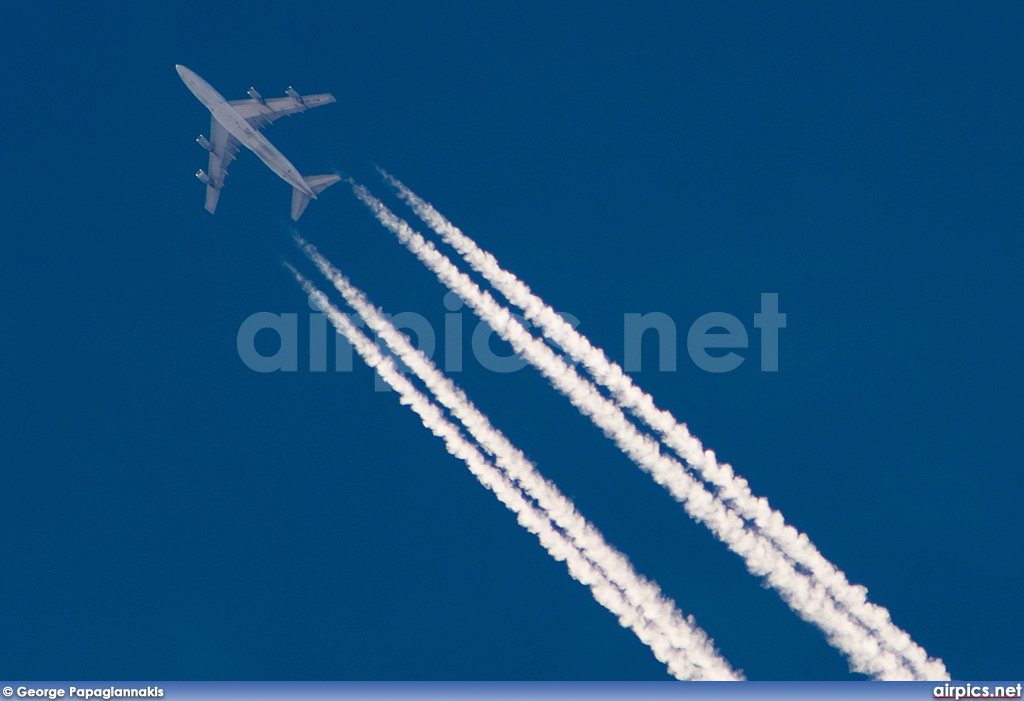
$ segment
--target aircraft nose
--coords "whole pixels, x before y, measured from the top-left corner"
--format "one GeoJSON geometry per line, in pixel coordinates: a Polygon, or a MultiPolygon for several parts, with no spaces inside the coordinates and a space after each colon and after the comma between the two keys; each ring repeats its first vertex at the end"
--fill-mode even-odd
{"type": "Polygon", "coordinates": [[[190,72],[186,67],[180,64],[175,64],[176,70],[180,77],[184,78],[186,74],[190,72]]]}

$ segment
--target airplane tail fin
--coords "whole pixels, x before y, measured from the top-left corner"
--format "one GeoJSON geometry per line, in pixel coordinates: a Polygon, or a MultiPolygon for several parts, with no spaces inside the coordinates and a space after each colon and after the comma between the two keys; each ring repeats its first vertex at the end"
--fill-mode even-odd
{"type": "MultiPolygon", "coordinates": [[[[337,174],[327,174],[304,177],[304,180],[314,194],[318,194],[341,179],[341,176],[337,174]]],[[[304,211],[310,200],[309,196],[297,189],[293,189],[291,212],[292,221],[297,221],[304,211]]]]}

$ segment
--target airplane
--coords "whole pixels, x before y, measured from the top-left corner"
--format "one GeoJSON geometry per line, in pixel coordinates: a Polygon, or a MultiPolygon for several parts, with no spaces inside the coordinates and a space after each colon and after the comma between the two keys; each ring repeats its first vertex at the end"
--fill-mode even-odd
{"type": "Polygon", "coordinates": [[[206,81],[185,66],[176,64],[177,73],[193,94],[212,114],[210,140],[201,135],[195,140],[209,152],[209,173],[199,170],[195,176],[206,185],[205,209],[212,214],[216,208],[229,165],[242,145],[252,151],[274,172],[293,187],[291,210],[292,220],[297,221],[310,201],[328,187],[342,179],[338,174],[318,175],[303,177],[293,165],[259,130],[282,116],[302,112],[307,109],[335,102],[335,98],[329,93],[302,96],[291,87],[286,90],[286,97],[265,99],[252,87],[246,92],[251,98],[228,101],[206,81]]]}

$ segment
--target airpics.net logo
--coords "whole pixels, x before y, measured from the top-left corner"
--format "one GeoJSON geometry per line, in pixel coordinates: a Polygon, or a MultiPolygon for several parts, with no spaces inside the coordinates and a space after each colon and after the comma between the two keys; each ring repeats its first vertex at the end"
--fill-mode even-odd
{"type": "MultiPolygon", "coordinates": [[[[257,312],[246,318],[239,327],[236,340],[239,357],[248,368],[259,373],[300,371],[300,326],[298,313],[257,312]],[[276,336],[276,342],[259,343],[256,337],[276,336]],[[259,345],[266,351],[276,346],[273,353],[260,352],[259,345]]],[[[440,364],[447,374],[464,370],[464,346],[468,332],[473,360],[486,370],[503,374],[519,371],[529,363],[515,353],[500,354],[493,349],[491,327],[471,314],[467,325],[462,300],[452,291],[442,298],[445,310],[440,364]],[[475,321],[475,325],[470,332],[466,328],[475,321]]],[[[747,327],[736,315],[720,311],[703,314],[691,323],[686,333],[686,348],[689,358],[697,368],[712,373],[729,373],[744,363],[751,343],[747,327]]],[[[669,315],[661,312],[623,314],[623,368],[628,372],[642,372],[644,340],[657,343],[658,370],[663,372],[677,371],[677,325],[669,315]]],[[[308,298],[308,364],[301,368],[310,372],[328,372],[329,338],[334,335],[333,371],[352,372],[354,365],[354,349],[342,335],[332,332],[327,319],[313,299],[308,298]]],[[[787,326],[786,314],[779,311],[777,293],[761,293],[760,310],[754,313],[752,323],[759,333],[760,371],[775,372],[779,369],[779,332],[787,326]]],[[[393,325],[408,335],[415,346],[432,360],[438,352],[438,335],[430,321],[416,312],[385,314],[393,325]]],[[[574,328],[579,327],[580,320],[570,313],[559,313],[574,328]]],[[[376,391],[389,391],[387,385],[377,378],[375,384],[376,391]]],[[[354,313],[349,316],[357,326],[365,327],[365,322],[354,313]]],[[[532,324],[517,314],[512,315],[526,327],[532,329],[532,324]]]]}

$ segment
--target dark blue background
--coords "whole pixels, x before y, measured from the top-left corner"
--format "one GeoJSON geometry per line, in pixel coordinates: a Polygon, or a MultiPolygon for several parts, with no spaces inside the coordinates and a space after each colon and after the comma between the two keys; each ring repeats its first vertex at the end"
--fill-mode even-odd
{"type": "MultiPolygon", "coordinates": [[[[267,135],[305,174],[341,169],[386,194],[372,167],[378,162],[425,196],[621,361],[623,313],[661,311],[675,318],[680,335],[678,372],[660,374],[650,342],[638,380],[765,495],[959,679],[1020,677],[1022,660],[1021,393],[1022,68],[1024,13],[1019,3],[790,3],[783,10],[746,3],[629,4],[467,3],[43,3],[4,7],[0,36],[5,71],[0,298],[4,303],[0,499],[0,675],[28,678],[336,679],[664,679],[664,668],[545,553],[392,394],[374,392],[371,372],[311,374],[305,361],[306,301],[278,263],[280,254],[297,259],[286,230],[289,188],[246,151],[234,163],[216,217],[202,210],[202,188],[191,175],[207,155],[192,142],[210,118],[173,72],[175,62],[190,66],[231,100],[254,84],[263,94],[332,91],[339,103],[274,125],[267,135]],[[239,360],[234,339],[243,319],[256,311],[299,313],[300,372],[256,374],[239,360]],[[735,314],[752,334],[745,364],[730,374],[705,374],[685,356],[685,333],[693,319],[712,310],[735,314]],[[789,326],[781,332],[779,373],[760,373],[753,318],[762,292],[777,292],[789,326]]],[[[634,562],[715,637],[724,655],[754,679],[840,679],[849,677],[842,657],[605,440],[531,370],[499,376],[470,363],[458,378],[482,407],[634,562]]],[[[444,290],[338,185],[309,207],[300,229],[388,311],[417,311],[442,328],[444,290]]]]}

